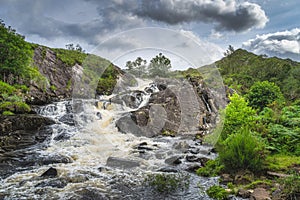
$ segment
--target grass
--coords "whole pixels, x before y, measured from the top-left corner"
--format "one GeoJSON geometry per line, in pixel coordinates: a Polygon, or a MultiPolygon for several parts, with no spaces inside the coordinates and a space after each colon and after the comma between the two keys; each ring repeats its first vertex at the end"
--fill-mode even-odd
{"type": "Polygon", "coordinates": [[[295,165],[300,165],[300,156],[290,155],[275,154],[267,157],[267,159],[268,167],[267,165],[268,170],[280,172],[287,172],[295,165]]]}

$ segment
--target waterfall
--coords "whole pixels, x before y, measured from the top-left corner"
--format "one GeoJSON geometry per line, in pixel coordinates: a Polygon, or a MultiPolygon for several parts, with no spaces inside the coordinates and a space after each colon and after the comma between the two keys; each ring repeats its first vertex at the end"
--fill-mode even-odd
{"type": "MultiPolygon", "coordinates": [[[[160,199],[162,194],[156,192],[143,185],[145,174],[158,173],[174,173],[178,171],[187,174],[186,170],[197,164],[196,160],[202,158],[216,158],[215,154],[210,152],[211,146],[201,145],[199,141],[190,138],[172,137],[164,137],[160,136],[155,138],[137,137],[130,133],[124,134],[120,133],[115,125],[116,120],[127,113],[148,105],[151,94],[159,91],[155,83],[149,80],[137,79],[138,85],[130,88],[120,94],[115,94],[108,96],[100,96],[99,98],[90,100],[76,99],[54,103],[36,108],[36,112],[41,115],[55,120],[56,124],[51,125],[52,135],[45,149],[36,149],[40,156],[35,158],[39,164],[34,165],[30,168],[26,168],[6,178],[0,180],[0,198],[2,194],[8,199],[73,199],[95,197],[101,199],[160,199]],[[58,169],[58,176],[50,178],[39,177],[50,167],[58,169]],[[172,160],[175,157],[180,165],[173,166],[172,160]],[[40,159],[47,159],[41,163],[40,159]]],[[[205,178],[190,174],[190,186],[187,191],[175,192],[164,198],[175,199],[210,199],[205,193],[201,193],[198,186],[201,182],[201,187],[206,188],[217,183],[217,178],[205,178]]],[[[208,102],[202,97],[210,113],[211,112],[208,102]]]]}

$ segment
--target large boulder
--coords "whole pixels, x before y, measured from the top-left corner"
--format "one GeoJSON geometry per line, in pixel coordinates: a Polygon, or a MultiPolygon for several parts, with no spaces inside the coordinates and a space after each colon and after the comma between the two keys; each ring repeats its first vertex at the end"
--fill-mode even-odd
{"type": "Polygon", "coordinates": [[[19,149],[27,148],[28,147],[44,141],[48,137],[52,134],[52,130],[46,127],[56,122],[48,118],[33,114],[29,114],[31,115],[26,115],[0,116],[0,122],[1,120],[0,129],[0,143],[1,145],[0,152],[4,152],[13,151],[19,149]]]}

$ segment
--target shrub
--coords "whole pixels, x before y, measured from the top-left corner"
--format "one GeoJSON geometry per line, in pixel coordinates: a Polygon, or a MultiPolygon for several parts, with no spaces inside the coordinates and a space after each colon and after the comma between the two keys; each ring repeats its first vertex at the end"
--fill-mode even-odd
{"type": "Polygon", "coordinates": [[[207,193],[209,197],[219,200],[222,200],[227,199],[228,195],[229,195],[227,191],[223,188],[221,186],[213,185],[215,186],[211,186],[207,191],[206,189],[206,193],[207,193]]]}
{"type": "Polygon", "coordinates": [[[238,133],[230,135],[220,146],[219,153],[220,163],[224,165],[224,170],[231,172],[242,170],[249,170],[255,172],[259,172],[263,168],[265,149],[265,145],[261,142],[250,132],[248,128],[242,128],[238,133]]]}
{"type": "Polygon", "coordinates": [[[260,109],[261,110],[265,107],[275,102],[283,102],[284,100],[283,94],[281,92],[279,87],[273,83],[268,81],[264,81],[262,82],[257,82],[252,85],[247,96],[248,101],[249,99],[249,105],[256,109],[260,109]]]}
{"type": "Polygon", "coordinates": [[[254,117],[256,112],[249,106],[248,105],[244,98],[235,93],[230,98],[230,102],[226,108],[225,111],[226,115],[223,129],[221,135],[221,139],[224,140],[228,137],[228,135],[236,133],[240,128],[247,125],[247,126],[251,127],[254,123],[255,119],[254,117]]]}
{"type": "Polygon", "coordinates": [[[30,106],[23,102],[16,102],[14,103],[15,105],[15,112],[18,113],[26,113],[31,111],[31,110],[30,106]]]}
{"type": "Polygon", "coordinates": [[[0,93],[3,94],[9,94],[9,95],[14,93],[16,89],[16,88],[0,80],[0,93]]]}
{"type": "Polygon", "coordinates": [[[223,170],[224,166],[220,164],[218,157],[216,160],[209,160],[204,167],[198,169],[196,172],[197,175],[207,177],[211,177],[218,176],[222,170],[223,170]]]}
{"type": "Polygon", "coordinates": [[[189,180],[190,176],[186,174],[182,173],[167,173],[169,174],[163,173],[159,173],[157,174],[149,174],[145,179],[145,183],[150,186],[157,190],[159,192],[164,193],[168,193],[176,191],[179,189],[184,190],[188,188],[190,183],[189,180]]]}

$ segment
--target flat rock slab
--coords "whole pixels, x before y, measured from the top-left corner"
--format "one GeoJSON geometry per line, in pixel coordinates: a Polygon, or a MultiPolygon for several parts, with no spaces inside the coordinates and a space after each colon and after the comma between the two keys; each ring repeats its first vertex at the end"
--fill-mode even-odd
{"type": "Polygon", "coordinates": [[[138,161],[121,158],[115,157],[109,157],[107,160],[107,161],[106,165],[110,167],[112,167],[124,169],[129,169],[134,168],[140,166],[140,162],[138,161]]]}

